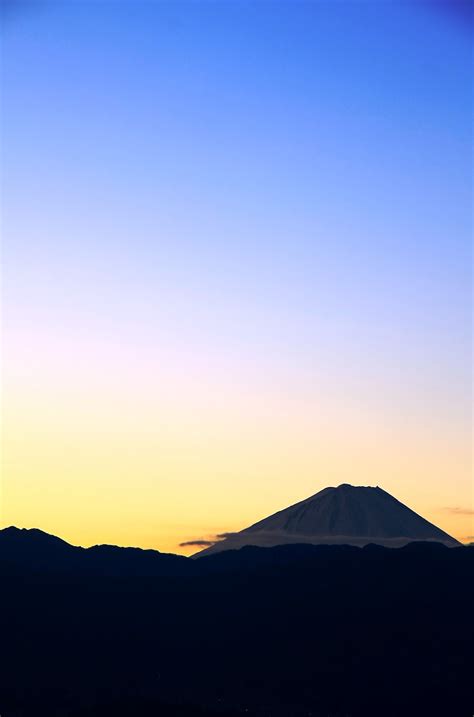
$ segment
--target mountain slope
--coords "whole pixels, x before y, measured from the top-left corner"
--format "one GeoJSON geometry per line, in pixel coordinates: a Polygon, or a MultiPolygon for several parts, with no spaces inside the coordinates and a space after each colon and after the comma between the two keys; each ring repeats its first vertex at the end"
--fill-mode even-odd
{"type": "Polygon", "coordinates": [[[346,544],[362,546],[371,543],[394,547],[398,547],[413,541],[437,541],[452,547],[459,544],[456,540],[419,515],[379,487],[355,487],[345,483],[336,488],[329,487],[300,502],[274,514],[196,554],[201,556],[249,545],[267,547],[289,543],[313,543],[346,544]]]}

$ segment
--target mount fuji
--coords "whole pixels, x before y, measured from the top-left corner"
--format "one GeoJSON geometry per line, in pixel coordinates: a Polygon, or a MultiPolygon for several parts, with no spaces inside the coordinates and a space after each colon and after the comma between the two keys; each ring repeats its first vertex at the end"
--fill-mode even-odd
{"type": "Polygon", "coordinates": [[[459,546],[459,542],[406,506],[380,487],[366,487],[343,484],[337,487],[328,487],[308,498],[270,516],[237,533],[232,534],[197,553],[194,558],[247,546],[271,547],[291,543],[330,544],[347,544],[361,547],[370,543],[391,547],[400,547],[414,541],[426,541],[439,542],[451,547],[459,546]]]}

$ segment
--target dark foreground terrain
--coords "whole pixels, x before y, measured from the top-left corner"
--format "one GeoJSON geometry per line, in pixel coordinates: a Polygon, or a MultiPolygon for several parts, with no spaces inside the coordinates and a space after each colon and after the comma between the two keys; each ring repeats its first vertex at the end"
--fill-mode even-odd
{"type": "Polygon", "coordinates": [[[194,560],[147,551],[101,547],[84,550],[37,531],[10,529],[0,531],[0,633],[2,662],[0,673],[0,713],[2,717],[114,715],[178,717],[225,715],[344,717],[418,716],[471,717],[474,713],[474,548],[415,543],[402,548],[327,546],[284,546],[277,548],[249,548],[194,560]]]}

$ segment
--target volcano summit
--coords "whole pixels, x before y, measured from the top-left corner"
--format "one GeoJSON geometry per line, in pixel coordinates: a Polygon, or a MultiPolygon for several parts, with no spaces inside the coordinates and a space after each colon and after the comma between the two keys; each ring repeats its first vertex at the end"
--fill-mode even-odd
{"type": "Polygon", "coordinates": [[[234,534],[197,553],[195,558],[226,550],[237,549],[246,545],[269,547],[291,543],[330,544],[344,544],[360,546],[373,543],[389,547],[400,547],[412,541],[425,541],[440,542],[450,547],[459,545],[458,541],[419,515],[379,487],[359,487],[343,484],[337,487],[329,487],[308,498],[270,516],[239,532],[234,534]]]}

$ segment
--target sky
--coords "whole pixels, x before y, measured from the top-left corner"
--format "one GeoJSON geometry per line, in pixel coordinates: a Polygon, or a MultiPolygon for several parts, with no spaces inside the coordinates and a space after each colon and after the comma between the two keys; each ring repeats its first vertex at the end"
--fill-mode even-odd
{"type": "Polygon", "coordinates": [[[3,345],[2,526],[38,527],[76,544],[114,543],[189,553],[180,543],[240,529],[331,484],[378,485],[460,540],[474,540],[471,407],[472,189],[472,66],[470,24],[465,5],[410,1],[230,2],[145,1],[49,2],[5,2],[2,32],[2,341],[3,345]]]}

